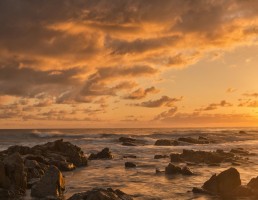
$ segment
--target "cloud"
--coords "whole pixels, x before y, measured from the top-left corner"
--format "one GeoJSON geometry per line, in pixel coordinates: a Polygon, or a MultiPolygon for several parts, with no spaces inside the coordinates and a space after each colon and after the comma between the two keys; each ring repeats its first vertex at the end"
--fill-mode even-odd
{"type": "Polygon", "coordinates": [[[178,102],[182,100],[182,97],[178,98],[171,98],[167,96],[163,96],[159,99],[155,100],[151,100],[135,104],[132,105],[138,106],[151,108],[158,107],[173,107],[176,102],[178,102]]]}
{"type": "Polygon", "coordinates": [[[165,111],[156,116],[155,116],[153,120],[161,120],[165,119],[169,117],[171,117],[175,115],[178,109],[177,107],[174,107],[172,108],[167,111],[165,111]]]}
{"type": "Polygon", "coordinates": [[[160,91],[158,90],[154,87],[152,87],[144,89],[140,88],[134,91],[128,95],[122,98],[126,99],[137,100],[145,98],[147,95],[152,93],[153,94],[157,93],[160,91]]]}
{"type": "Polygon", "coordinates": [[[229,107],[233,106],[232,104],[224,100],[223,100],[219,103],[214,103],[210,104],[206,107],[198,109],[195,110],[199,112],[204,111],[209,111],[218,109],[220,107],[229,107]]]}

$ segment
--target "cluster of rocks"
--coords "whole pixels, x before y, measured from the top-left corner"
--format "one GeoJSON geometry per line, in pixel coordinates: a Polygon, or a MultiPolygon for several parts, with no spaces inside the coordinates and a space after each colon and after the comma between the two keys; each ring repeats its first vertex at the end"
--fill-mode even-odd
{"type": "Polygon", "coordinates": [[[140,140],[130,137],[121,137],[117,140],[119,140],[123,146],[140,146],[145,145],[146,142],[144,140],[140,140]]]}
{"type": "Polygon", "coordinates": [[[96,188],[89,191],[75,194],[67,200],[133,200],[133,198],[129,195],[125,193],[120,190],[114,190],[111,188],[104,189],[102,188],[96,188]]]}
{"type": "Polygon", "coordinates": [[[232,164],[236,164],[244,159],[232,152],[232,149],[230,152],[226,152],[222,150],[218,150],[210,152],[211,151],[200,151],[188,150],[184,149],[182,153],[174,153],[170,154],[171,163],[172,162],[187,162],[198,163],[203,163],[207,164],[211,166],[213,165],[217,165],[223,162],[231,162],[232,164]]]}
{"type": "Polygon", "coordinates": [[[114,156],[112,154],[109,149],[110,148],[105,148],[99,152],[95,154],[94,153],[90,154],[89,158],[87,159],[91,160],[95,160],[106,159],[113,159],[114,156]]]}
{"type": "Polygon", "coordinates": [[[206,144],[213,143],[216,141],[210,140],[208,138],[201,136],[197,137],[199,138],[185,137],[181,137],[175,140],[167,139],[158,139],[155,143],[156,146],[176,146],[180,145],[195,144],[206,144]]]}
{"type": "Polygon", "coordinates": [[[175,166],[174,164],[170,163],[169,163],[167,167],[165,169],[165,174],[172,175],[176,174],[189,175],[194,175],[194,173],[186,166],[182,167],[182,168],[179,166],[175,166]]]}
{"type": "Polygon", "coordinates": [[[49,196],[57,197],[62,195],[64,188],[64,182],[62,178],[63,177],[60,171],[69,171],[75,169],[76,167],[87,166],[88,161],[82,150],[78,147],[68,142],[64,142],[63,140],[56,140],[58,141],[51,142],[41,145],[37,145],[31,148],[22,146],[12,146],[4,151],[0,152],[0,197],[5,198],[16,197],[24,194],[27,188],[31,188],[31,195],[37,197],[49,196]]]}
{"type": "Polygon", "coordinates": [[[201,188],[198,188],[194,187],[192,191],[195,193],[199,193],[213,195],[218,195],[226,199],[228,199],[234,197],[244,197],[257,196],[258,194],[258,177],[251,179],[249,183],[245,186],[246,185],[241,185],[240,173],[234,168],[230,168],[226,170],[217,175],[216,174],[212,175],[210,179],[205,182],[201,188]]]}

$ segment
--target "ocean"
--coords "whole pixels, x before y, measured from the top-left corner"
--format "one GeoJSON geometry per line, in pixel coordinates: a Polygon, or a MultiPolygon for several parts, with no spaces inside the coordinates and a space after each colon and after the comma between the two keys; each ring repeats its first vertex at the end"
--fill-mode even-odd
{"type": "MultiPolygon", "coordinates": [[[[200,200],[211,199],[220,199],[216,197],[193,194],[191,191],[193,187],[201,187],[204,182],[210,178],[212,174],[220,172],[232,166],[232,163],[223,163],[219,166],[209,166],[202,164],[189,167],[195,174],[194,176],[181,176],[183,175],[167,176],[164,174],[155,174],[156,168],[164,170],[170,160],[169,158],[161,159],[154,159],[155,154],[169,154],[174,152],[181,153],[183,149],[188,149],[210,151],[220,149],[227,151],[233,148],[241,147],[257,155],[250,156],[249,161],[238,166],[234,166],[240,172],[241,176],[242,184],[247,184],[251,178],[258,176],[258,128],[219,128],[208,128],[190,129],[48,129],[26,130],[0,130],[0,151],[14,145],[32,146],[63,138],[63,139],[81,147],[86,155],[99,151],[106,147],[110,148],[111,151],[114,156],[113,160],[95,160],[89,161],[89,166],[77,169],[71,172],[64,172],[66,183],[66,188],[65,197],[69,197],[74,193],[86,191],[96,187],[111,187],[115,189],[119,189],[134,196],[138,200],[159,200],[196,199],[200,200]],[[155,146],[154,144],[157,139],[176,139],[180,137],[198,137],[200,136],[206,137],[217,142],[209,144],[195,144],[179,146],[155,146]],[[145,141],[145,145],[141,146],[123,146],[118,140],[122,136],[131,137],[145,141]],[[137,164],[137,168],[131,169],[125,169],[124,164],[127,161],[132,161],[137,164]],[[123,158],[124,155],[136,155],[138,158],[123,158]]],[[[25,200],[32,200],[28,190],[25,200]]]]}

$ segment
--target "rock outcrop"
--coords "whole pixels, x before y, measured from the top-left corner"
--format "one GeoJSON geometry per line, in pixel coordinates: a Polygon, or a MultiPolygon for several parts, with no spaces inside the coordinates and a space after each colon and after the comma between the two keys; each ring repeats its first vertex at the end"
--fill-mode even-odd
{"type": "Polygon", "coordinates": [[[63,196],[63,193],[65,189],[65,182],[64,178],[62,174],[57,167],[51,165],[41,179],[37,183],[32,186],[31,192],[31,196],[39,198],[59,198],[63,196]]]}
{"type": "Polygon", "coordinates": [[[93,160],[104,159],[112,159],[114,157],[110,151],[109,148],[104,148],[103,150],[95,154],[94,153],[89,156],[89,160],[93,160]]]}
{"type": "Polygon", "coordinates": [[[125,193],[120,190],[114,190],[111,188],[104,189],[100,188],[96,188],[86,192],[74,194],[73,196],[68,199],[69,200],[133,200],[133,198],[129,195],[125,193]]]}

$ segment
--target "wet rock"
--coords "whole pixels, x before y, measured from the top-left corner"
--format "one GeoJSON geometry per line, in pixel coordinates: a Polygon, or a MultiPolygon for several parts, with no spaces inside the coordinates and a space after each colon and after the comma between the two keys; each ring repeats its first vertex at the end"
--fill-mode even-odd
{"type": "Polygon", "coordinates": [[[185,165],[181,170],[181,174],[184,175],[194,175],[194,173],[189,169],[191,168],[186,167],[185,165]]]}
{"type": "Polygon", "coordinates": [[[166,155],[156,155],[155,154],[154,159],[159,159],[168,158],[170,156],[166,155]]]}
{"type": "Polygon", "coordinates": [[[125,168],[136,168],[136,164],[132,162],[125,162],[125,168]]]}
{"type": "Polygon", "coordinates": [[[124,155],[123,158],[137,158],[137,156],[135,155],[124,155]]]}
{"type": "Polygon", "coordinates": [[[99,152],[96,154],[94,154],[94,153],[89,156],[89,160],[105,159],[112,159],[113,157],[113,156],[110,151],[109,148],[105,148],[100,152],[99,152]]]}
{"type": "Polygon", "coordinates": [[[171,163],[172,162],[181,162],[184,160],[181,158],[181,154],[175,153],[174,153],[170,154],[171,163]]]}
{"type": "Polygon", "coordinates": [[[27,186],[27,175],[23,160],[19,153],[15,153],[5,157],[3,161],[0,161],[0,188],[6,189],[7,190],[15,195],[21,195],[25,193],[27,186]]]}
{"type": "Polygon", "coordinates": [[[41,198],[50,198],[48,197],[54,198],[58,198],[62,196],[65,189],[65,181],[62,174],[58,169],[58,168],[52,165],[49,168],[41,179],[37,183],[32,186],[31,192],[31,196],[41,198]]]}
{"type": "Polygon", "coordinates": [[[189,137],[182,137],[177,139],[179,140],[177,141],[184,142],[194,144],[206,144],[210,143],[208,140],[204,139],[197,139],[189,137]]]}
{"type": "Polygon", "coordinates": [[[240,175],[238,171],[234,168],[230,168],[222,172],[218,175],[214,175],[207,181],[206,181],[202,187],[206,190],[210,192],[215,194],[226,195],[232,194],[235,189],[241,185],[240,175]]]}
{"type": "Polygon", "coordinates": [[[123,142],[122,145],[125,146],[138,146],[136,144],[129,142],[123,142]]]}
{"type": "Polygon", "coordinates": [[[165,139],[160,139],[156,141],[154,145],[159,146],[176,146],[180,144],[177,142],[177,141],[165,139]]]}
{"type": "Polygon", "coordinates": [[[243,155],[249,155],[249,152],[248,151],[243,149],[244,148],[234,148],[230,150],[231,153],[243,155]]]}
{"type": "Polygon", "coordinates": [[[84,154],[82,150],[78,146],[74,145],[69,142],[65,142],[61,139],[62,140],[57,140],[53,142],[49,142],[43,145],[38,145],[32,148],[33,151],[41,152],[41,155],[51,160],[62,160],[59,158],[63,157],[63,161],[65,160],[70,163],[72,163],[77,167],[86,166],[87,164],[87,159],[84,154]]]}
{"type": "Polygon", "coordinates": [[[104,189],[100,188],[96,188],[89,191],[75,194],[67,200],[133,200],[133,198],[129,195],[125,193],[120,190],[114,190],[111,188],[104,189]]]}
{"type": "Polygon", "coordinates": [[[178,166],[176,166],[171,163],[169,163],[167,167],[165,169],[165,174],[169,174],[167,175],[173,174],[177,174],[188,175],[192,175],[194,174],[189,168],[185,166],[182,168],[178,166]]]}
{"type": "Polygon", "coordinates": [[[125,142],[132,143],[136,141],[136,139],[129,137],[120,137],[119,140],[119,142],[125,142]]]}
{"type": "Polygon", "coordinates": [[[212,194],[210,192],[202,188],[194,187],[193,186],[192,192],[198,194],[212,194]]]}
{"type": "Polygon", "coordinates": [[[233,190],[232,195],[238,197],[248,197],[253,195],[253,193],[251,189],[245,186],[239,185],[241,186],[239,186],[233,190]]]}
{"type": "Polygon", "coordinates": [[[256,178],[252,178],[247,185],[250,189],[251,187],[251,189],[253,192],[254,193],[257,195],[258,195],[258,175],[256,178]]]}
{"type": "Polygon", "coordinates": [[[3,151],[4,153],[10,155],[15,153],[19,153],[21,155],[30,154],[32,151],[30,147],[15,145],[16,146],[12,146],[7,149],[8,150],[3,151]]]}

